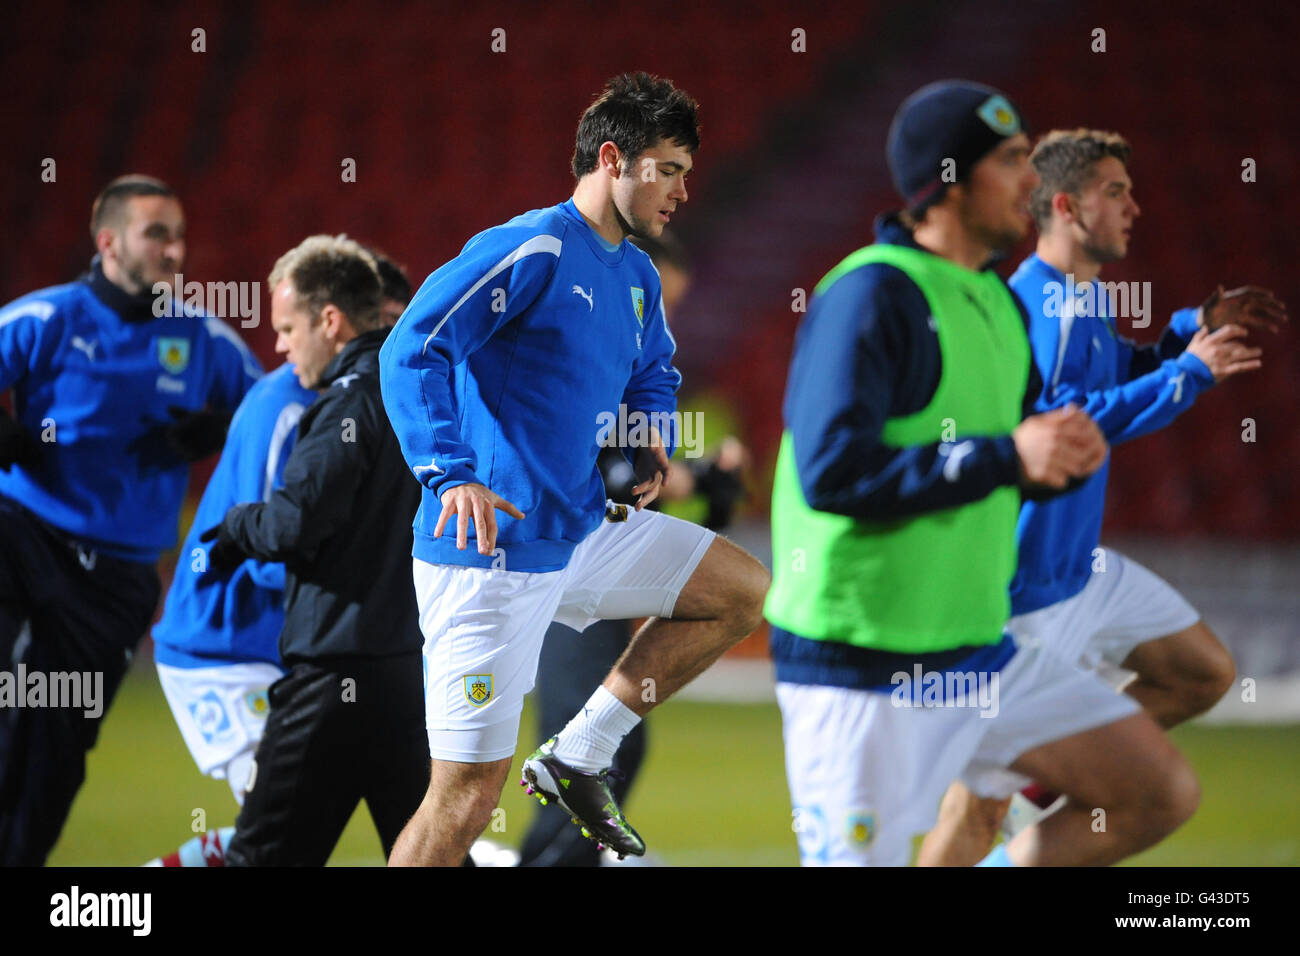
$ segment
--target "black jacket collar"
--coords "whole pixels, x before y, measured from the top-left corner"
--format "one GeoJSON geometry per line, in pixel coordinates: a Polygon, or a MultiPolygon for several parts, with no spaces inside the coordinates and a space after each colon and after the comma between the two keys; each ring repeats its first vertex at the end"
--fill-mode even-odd
{"type": "Polygon", "coordinates": [[[348,342],[326,367],[320,378],[318,387],[323,388],[330,386],[334,381],[350,373],[367,373],[378,369],[378,352],[390,330],[386,327],[365,332],[348,342]]]}
{"type": "Polygon", "coordinates": [[[151,321],[158,317],[153,312],[155,297],[150,288],[137,295],[132,295],[106,278],[103,272],[101,258],[97,254],[92,261],[89,271],[84,278],[97,298],[116,313],[124,322],[139,323],[151,321]]]}

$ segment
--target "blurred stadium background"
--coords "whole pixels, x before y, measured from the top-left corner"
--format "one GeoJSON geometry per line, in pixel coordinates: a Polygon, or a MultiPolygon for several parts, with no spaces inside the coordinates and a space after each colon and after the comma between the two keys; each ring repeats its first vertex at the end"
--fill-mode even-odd
{"type": "MultiPolygon", "coordinates": [[[[86,228],[92,198],[106,181],[128,170],[160,176],[176,187],[189,218],[187,280],[262,282],[275,258],[310,232],[345,232],[405,263],[416,284],[483,228],[570,194],[568,165],[576,119],[609,74],[641,68],[670,77],[702,102],[703,138],[688,206],[673,227],[695,257],[695,285],[674,317],[686,408],[705,408],[709,434],[736,431],[755,452],[749,500],[733,536],[768,560],[765,513],[789,351],[799,315],[791,311],[793,290],[810,288],[845,253],[871,240],[870,219],[895,203],[882,153],[890,115],[906,94],[937,77],[962,76],[1003,87],[1022,105],[1034,132],[1078,124],[1119,130],[1133,143],[1136,196],[1143,209],[1129,257],[1106,278],[1152,282],[1153,324],[1129,335],[1151,342],[1174,308],[1200,302],[1217,284],[1265,284],[1294,307],[1300,300],[1294,258],[1300,239],[1295,113],[1300,67],[1290,48],[1300,29],[1294,5],[1191,2],[1140,9],[1125,0],[989,4],[924,0],[802,5],[755,0],[700,4],[317,2],[76,3],[8,4],[0,44],[6,175],[0,185],[0,218],[9,232],[0,280],[2,299],[79,275],[91,257],[86,228]],[[39,179],[46,157],[57,161],[56,182],[39,179]],[[355,159],[356,182],[342,182],[341,163],[355,159]],[[1243,182],[1243,159],[1255,160],[1256,182],[1243,182]],[[504,29],[505,52],[492,51],[495,29],[504,29]]],[[[1203,777],[1204,806],[1187,828],[1137,862],[1188,865],[1300,863],[1300,419],[1294,330],[1266,343],[1265,368],[1208,395],[1170,428],[1115,451],[1104,540],[1131,553],[1182,589],[1236,654],[1240,677],[1256,681],[1254,703],[1235,692],[1206,719],[1174,733],[1203,777]],[[1255,421],[1255,442],[1242,440],[1245,418],[1255,421]]],[[[651,758],[628,812],[661,857],[671,863],[790,864],[796,860],[764,634],[756,634],[694,690],[653,717],[651,758]]],[[[132,864],[172,848],[189,834],[192,809],[206,808],[210,827],[235,815],[227,787],[198,777],[161,696],[146,639],[91,760],[89,778],[51,863],[132,864]]],[[[380,863],[374,831],[356,819],[333,862],[380,863]]],[[[268,368],[278,365],[264,299],[262,324],[242,332],[268,368]]],[[[530,811],[510,792],[503,843],[518,841],[530,811]]],[[[195,500],[211,466],[195,471],[195,500]]]]}

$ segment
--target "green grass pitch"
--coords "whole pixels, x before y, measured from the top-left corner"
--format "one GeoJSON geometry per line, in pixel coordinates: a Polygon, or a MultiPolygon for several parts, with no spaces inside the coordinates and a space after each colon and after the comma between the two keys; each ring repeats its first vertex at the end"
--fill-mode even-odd
{"type": "MultiPolygon", "coordinates": [[[[780,718],[775,703],[746,705],[672,701],[651,716],[649,757],[626,810],[654,854],[673,865],[795,865],[797,858],[783,763],[780,718]]],[[[49,864],[54,865],[133,865],[170,851],[190,837],[196,810],[203,810],[209,829],[233,823],[237,808],[226,784],[199,776],[174,723],[148,660],[132,670],[106,720],[98,745],[89,758],[88,777],[49,864]]],[[[1141,866],[1300,865],[1300,725],[1261,727],[1183,727],[1172,735],[1200,775],[1204,798],[1196,816],[1166,842],[1130,861],[1141,866]]],[[[534,803],[515,784],[520,760],[533,746],[532,714],[526,710],[522,746],[501,804],[500,831],[484,834],[500,843],[518,844],[529,822],[534,803]]],[[[331,858],[331,865],[380,865],[383,861],[374,827],[362,806],[354,816],[331,858]]]]}

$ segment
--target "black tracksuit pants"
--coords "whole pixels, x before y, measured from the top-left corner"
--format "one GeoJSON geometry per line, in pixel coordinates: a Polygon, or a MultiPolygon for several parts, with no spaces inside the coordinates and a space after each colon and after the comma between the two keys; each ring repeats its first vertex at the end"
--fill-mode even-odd
{"type": "Polygon", "coordinates": [[[87,682],[81,679],[83,698],[75,707],[51,695],[37,706],[0,705],[0,866],[42,866],[59,836],[86,774],[86,753],[94,746],[102,721],[157,607],[161,588],[155,565],[113,559],[65,536],[10,499],[0,496],[0,671],[7,671],[13,688],[25,696],[27,687],[16,687],[18,674],[25,674],[27,686],[38,673],[52,692],[57,675],[90,675],[89,694],[98,698],[91,707],[85,697],[87,682]]]}
{"type": "Polygon", "coordinates": [[[397,837],[422,800],[429,784],[430,762],[424,716],[421,653],[414,651],[387,657],[334,657],[291,663],[285,676],[269,688],[270,714],[255,756],[255,770],[225,859],[229,866],[321,866],[326,862],[360,800],[366,801],[387,858],[397,837]]]}

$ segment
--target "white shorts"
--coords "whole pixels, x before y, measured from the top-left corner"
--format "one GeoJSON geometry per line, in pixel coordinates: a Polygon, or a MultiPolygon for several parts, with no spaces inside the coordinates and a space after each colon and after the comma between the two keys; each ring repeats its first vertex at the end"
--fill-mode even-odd
{"type": "Polygon", "coordinates": [[[1105,549],[1100,556],[1104,563],[1094,571],[1084,589],[1072,597],[1036,611],[1012,617],[1006,626],[1021,647],[1041,645],[1086,670],[1101,672],[1114,682],[1114,675],[1136,645],[1183,631],[1196,623],[1201,616],[1172,586],[1137,562],[1112,549],[1105,549]]]}
{"type": "Polygon", "coordinates": [[[432,758],[471,763],[499,760],[514,755],[524,697],[533,687],[543,638],[552,619],[582,632],[595,621],[655,616],[670,618],[678,596],[716,536],[705,528],[657,512],[627,508],[625,521],[604,520],[575,550],[568,565],[561,571],[532,573],[413,562],[413,574],[424,641],[423,656],[427,730],[432,758]]]}
{"type": "Polygon", "coordinates": [[[987,681],[992,706],[897,707],[891,692],[786,683],[776,685],[783,718],[787,772],[794,810],[794,826],[803,865],[908,865],[912,837],[933,827],[941,798],[951,782],[959,777],[979,796],[1007,798],[1030,781],[1006,769],[1022,754],[1042,744],[1123,719],[1140,710],[1136,702],[1040,648],[1020,648],[996,677],[987,681]]]}
{"type": "Polygon", "coordinates": [[[157,664],[161,685],[186,744],[203,774],[228,781],[237,800],[241,805],[253,768],[253,757],[264,730],[269,708],[267,689],[285,673],[277,666],[261,662],[231,664],[199,668],[180,668],[157,664]]]}

